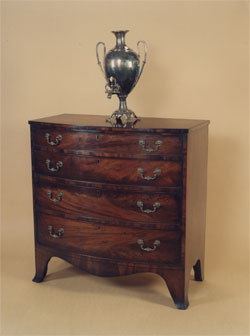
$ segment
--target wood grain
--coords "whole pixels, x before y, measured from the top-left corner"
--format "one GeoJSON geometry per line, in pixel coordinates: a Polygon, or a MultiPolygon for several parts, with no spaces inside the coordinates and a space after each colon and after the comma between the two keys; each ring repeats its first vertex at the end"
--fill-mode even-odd
{"type": "Polygon", "coordinates": [[[154,186],[177,187],[181,185],[181,176],[182,168],[181,161],[159,161],[135,160],[96,158],[73,155],[67,155],[58,153],[36,152],[34,156],[35,162],[35,170],[39,173],[51,176],[55,176],[77,180],[129,185],[154,186]],[[145,180],[136,170],[141,167],[144,171],[144,176],[148,176],[153,177],[155,169],[161,169],[161,173],[153,180],[145,180]],[[46,161],[47,159],[51,160],[51,166],[53,169],[60,160],[63,164],[62,168],[57,172],[52,172],[47,168],[46,161]]]}
{"type": "Polygon", "coordinates": [[[76,219],[95,219],[119,225],[122,221],[131,222],[131,226],[135,222],[147,224],[154,224],[161,223],[165,226],[174,225],[181,226],[181,192],[156,193],[152,193],[144,191],[138,192],[131,192],[120,190],[112,191],[93,188],[66,187],[66,186],[61,187],[57,185],[57,181],[55,178],[53,183],[46,182],[42,179],[37,179],[36,184],[36,191],[35,196],[37,208],[41,211],[52,213],[56,212],[59,216],[67,214],[76,219]],[[154,210],[153,206],[157,201],[161,206],[152,213],[144,213],[137,204],[138,200],[143,202],[143,210],[154,210]],[[51,200],[49,196],[48,191],[52,192],[51,200]],[[63,195],[61,198],[58,196],[61,192],[63,195]]]}
{"type": "Polygon", "coordinates": [[[104,132],[93,132],[71,131],[61,127],[56,129],[50,128],[38,128],[33,129],[34,146],[46,147],[41,150],[46,150],[49,148],[59,150],[72,149],[70,150],[101,151],[108,153],[123,153],[130,155],[131,153],[136,154],[143,154],[151,156],[157,154],[161,154],[168,153],[169,155],[182,153],[182,140],[181,136],[168,135],[162,136],[164,135],[139,134],[104,132]],[[58,144],[53,146],[49,144],[45,136],[46,134],[50,134],[51,141],[55,142],[58,135],[62,135],[62,139],[58,144]],[[145,150],[143,147],[138,141],[145,141],[145,150]],[[162,143],[157,149],[156,142],[161,141],[162,143]],[[147,151],[151,149],[154,151],[147,151]]]}
{"type": "Polygon", "coordinates": [[[180,243],[181,231],[144,230],[114,226],[107,226],[94,223],[74,221],[40,213],[37,214],[37,222],[38,242],[55,248],[68,249],[86,255],[111,259],[151,263],[169,263],[176,264],[180,263],[180,243]],[[155,240],[159,240],[161,245],[151,252],[142,251],[137,242],[138,239],[143,239],[145,243],[145,247],[153,248],[153,244],[155,240]],[[64,229],[64,235],[60,238],[54,238],[50,236],[48,228],[51,224],[55,233],[59,231],[60,227],[64,229]]]}

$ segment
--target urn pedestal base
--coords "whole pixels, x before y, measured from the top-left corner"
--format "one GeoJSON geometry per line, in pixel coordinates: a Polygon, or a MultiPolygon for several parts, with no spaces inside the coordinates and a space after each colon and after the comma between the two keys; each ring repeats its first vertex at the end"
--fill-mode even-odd
{"type": "Polygon", "coordinates": [[[133,111],[128,109],[127,107],[126,98],[125,96],[119,96],[120,103],[119,105],[119,109],[113,112],[111,116],[105,120],[108,122],[114,127],[130,127],[140,120],[133,111]]]}
{"type": "Polygon", "coordinates": [[[106,119],[106,122],[110,123],[112,126],[113,127],[124,127],[124,128],[128,127],[132,127],[140,120],[133,111],[129,110],[125,111],[115,110],[110,117],[106,119]]]}

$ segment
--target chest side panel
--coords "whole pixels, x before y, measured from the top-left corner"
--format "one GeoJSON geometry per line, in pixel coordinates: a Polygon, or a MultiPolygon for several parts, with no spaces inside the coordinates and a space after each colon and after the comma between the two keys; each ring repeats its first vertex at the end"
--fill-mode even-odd
{"type": "Polygon", "coordinates": [[[207,168],[208,146],[208,127],[205,126],[189,134],[187,144],[187,156],[186,197],[186,248],[185,252],[186,264],[186,271],[188,275],[192,267],[199,258],[203,266],[204,263],[205,230],[206,220],[206,201],[207,179],[207,168]]]}

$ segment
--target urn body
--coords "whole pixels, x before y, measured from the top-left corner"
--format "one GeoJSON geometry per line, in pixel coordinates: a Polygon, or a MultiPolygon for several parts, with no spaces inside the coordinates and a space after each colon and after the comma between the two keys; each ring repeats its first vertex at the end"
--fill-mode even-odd
{"type": "Polygon", "coordinates": [[[138,53],[135,52],[125,44],[125,34],[129,31],[125,30],[126,31],[113,31],[116,38],[116,43],[115,47],[106,53],[106,45],[102,42],[98,42],[96,48],[97,60],[100,67],[104,74],[106,80],[105,91],[110,99],[114,93],[117,95],[120,101],[119,109],[113,113],[111,117],[107,120],[110,121],[114,117],[120,121],[123,116],[125,116],[125,121],[130,122],[132,121],[131,117],[138,119],[132,110],[128,110],[126,102],[126,98],[136,85],[139,79],[146,61],[146,43],[143,41],[138,41],[137,45],[138,53]],[[98,48],[101,43],[104,47],[104,51],[103,68],[99,58],[98,48]],[[143,42],[144,50],[144,60],[140,66],[140,55],[139,44],[143,42]]]}

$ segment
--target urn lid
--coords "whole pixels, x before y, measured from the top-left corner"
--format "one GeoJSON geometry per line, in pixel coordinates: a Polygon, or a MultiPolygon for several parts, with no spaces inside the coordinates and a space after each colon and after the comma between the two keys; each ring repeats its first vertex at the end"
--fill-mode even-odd
{"type": "Polygon", "coordinates": [[[119,34],[124,35],[128,32],[130,31],[128,30],[120,30],[116,31],[112,31],[112,33],[116,34],[115,35],[119,34]]]}

